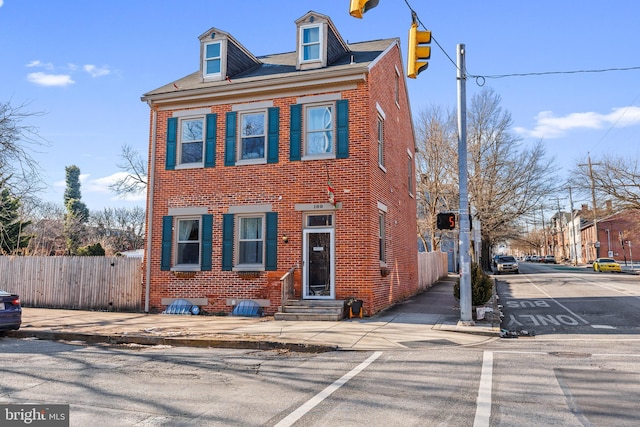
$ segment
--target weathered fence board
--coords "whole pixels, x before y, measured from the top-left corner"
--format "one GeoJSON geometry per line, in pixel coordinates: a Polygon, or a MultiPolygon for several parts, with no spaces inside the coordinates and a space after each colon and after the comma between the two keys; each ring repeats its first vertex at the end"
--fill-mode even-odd
{"type": "Polygon", "coordinates": [[[142,274],[140,258],[113,257],[16,257],[0,256],[0,289],[19,294],[23,306],[30,307],[78,309],[91,310],[140,311],[142,303],[142,274]]]}
{"type": "Polygon", "coordinates": [[[446,252],[435,251],[437,252],[422,252],[418,254],[419,268],[419,288],[423,290],[429,288],[440,279],[448,275],[448,256],[446,252]]]}

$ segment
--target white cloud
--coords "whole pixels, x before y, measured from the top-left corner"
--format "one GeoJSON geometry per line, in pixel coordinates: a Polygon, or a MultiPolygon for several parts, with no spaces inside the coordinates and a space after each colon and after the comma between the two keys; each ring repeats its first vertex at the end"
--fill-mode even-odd
{"type": "Polygon", "coordinates": [[[555,117],[552,111],[544,111],[539,113],[536,117],[536,124],[533,129],[528,129],[516,126],[515,131],[529,137],[550,139],[562,137],[574,129],[601,129],[614,126],[617,127],[624,127],[640,125],[640,107],[632,106],[628,107],[615,108],[608,114],[603,114],[594,112],[572,113],[562,117],[555,117]]]}
{"type": "Polygon", "coordinates": [[[4,2],[2,1],[4,0],[0,0],[0,7],[2,7],[4,2]]]}
{"type": "Polygon", "coordinates": [[[107,75],[111,73],[110,69],[108,67],[104,66],[99,68],[94,65],[90,64],[83,65],[83,69],[93,77],[99,77],[107,75]]]}
{"type": "Polygon", "coordinates": [[[31,68],[37,67],[42,68],[43,68],[50,71],[54,68],[52,63],[43,63],[42,61],[38,60],[34,60],[27,64],[26,63],[26,67],[31,68]]]}
{"type": "Polygon", "coordinates": [[[60,86],[64,87],[75,83],[72,79],[70,75],[62,74],[52,74],[40,72],[36,72],[27,74],[27,79],[32,83],[42,86],[60,86]]]}
{"type": "Polygon", "coordinates": [[[127,176],[127,173],[121,171],[105,177],[89,180],[90,179],[83,180],[82,191],[88,193],[109,193],[113,195],[112,200],[120,200],[137,202],[146,200],[146,191],[140,194],[130,195],[123,197],[119,197],[110,190],[109,186],[118,180],[127,176]]]}
{"type": "MultiPolygon", "coordinates": [[[[27,79],[32,83],[43,86],[67,86],[75,83],[71,76],[81,68],[73,63],[69,63],[64,67],[57,67],[50,63],[45,63],[39,60],[34,60],[25,65],[28,68],[42,68],[48,72],[35,72],[27,74],[27,79]],[[56,68],[62,69],[64,73],[53,73],[56,68]]],[[[85,64],[82,69],[94,78],[105,76],[111,74],[111,69],[107,66],[98,67],[91,64],[85,64]]]]}

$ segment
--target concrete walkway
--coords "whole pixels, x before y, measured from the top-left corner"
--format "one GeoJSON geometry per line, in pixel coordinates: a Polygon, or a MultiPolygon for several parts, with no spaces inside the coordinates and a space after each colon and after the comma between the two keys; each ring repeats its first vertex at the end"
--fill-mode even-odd
{"type": "Polygon", "coordinates": [[[21,330],[9,332],[7,336],[97,343],[267,349],[288,349],[294,351],[372,350],[410,349],[423,345],[471,345],[480,343],[500,336],[499,317],[493,316],[468,326],[459,325],[459,309],[451,291],[456,277],[449,277],[429,289],[374,316],[362,319],[348,319],[336,322],[316,321],[276,321],[271,317],[253,318],[226,316],[201,316],[87,311],[34,308],[23,308],[21,330]]]}

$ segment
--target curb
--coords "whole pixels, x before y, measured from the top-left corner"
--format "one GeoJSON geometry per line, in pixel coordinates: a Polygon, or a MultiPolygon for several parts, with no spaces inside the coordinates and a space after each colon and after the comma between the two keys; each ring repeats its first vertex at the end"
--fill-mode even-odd
{"type": "Polygon", "coordinates": [[[265,350],[287,350],[295,352],[314,353],[320,353],[340,350],[338,346],[313,345],[262,340],[223,339],[201,338],[159,337],[155,337],[136,335],[106,334],[96,334],[65,332],[17,330],[8,332],[5,336],[16,338],[32,338],[55,341],[80,341],[91,344],[109,344],[113,345],[132,344],[151,346],[158,345],[165,345],[179,347],[244,349],[265,350]]]}

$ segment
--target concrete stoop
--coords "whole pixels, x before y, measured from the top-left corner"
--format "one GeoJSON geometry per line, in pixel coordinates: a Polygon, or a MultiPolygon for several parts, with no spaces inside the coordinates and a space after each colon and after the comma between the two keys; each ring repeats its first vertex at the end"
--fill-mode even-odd
{"type": "Polygon", "coordinates": [[[273,315],[275,320],[293,321],[341,321],[345,316],[345,300],[288,300],[284,307],[284,311],[281,309],[273,315]]]}

